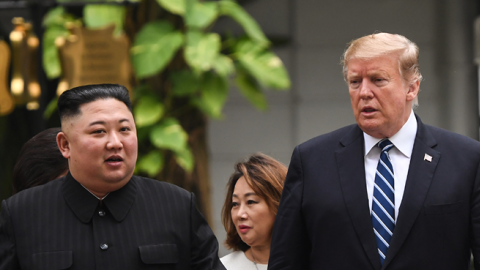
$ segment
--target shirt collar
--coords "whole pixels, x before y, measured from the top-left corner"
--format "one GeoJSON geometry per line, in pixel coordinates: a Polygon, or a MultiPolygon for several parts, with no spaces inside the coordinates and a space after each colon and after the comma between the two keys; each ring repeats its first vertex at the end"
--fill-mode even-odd
{"type": "MultiPolygon", "coordinates": [[[[416,134],[417,132],[417,122],[414,114],[412,109],[410,116],[407,121],[398,132],[391,137],[389,139],[402,154],[409,158],[410,158],[412,152],[416,134]]],[[[365,157],[381,139],[375,138],[363,132],[364,136],[365,150],[365,157]]]]}
{"type": "MultiPolygon", "coordinates": [[[[65,177],[65,179],[62,190],[66,203],[80,220],[85,223],[89,223],[95,213],[100,201],[71,176],[70,171],[65,177]]],[[[132,206],[135,200],[137,192],[137,186],[134,180],[134,176],[128,183],[117,191],[110,192],[108,196],[104,198],[102,202],[108,210],[117,221],[121,221],[125,218],[132,206]]]]}

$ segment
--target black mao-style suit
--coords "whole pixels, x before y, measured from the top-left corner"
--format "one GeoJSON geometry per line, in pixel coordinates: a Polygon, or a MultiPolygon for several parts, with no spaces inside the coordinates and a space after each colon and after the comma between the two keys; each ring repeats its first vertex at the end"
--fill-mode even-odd
{"type": "Polygon", "coordinates": [[[470,249],[475,257],[475,270],[480,268],[480,143],[467,137],[423,124],[417,116],[418,127],[413,149],[404,193],[391,243],[383,267],[380,262],[372,224],[366,188],[364,161],[364,135],[357,125],[348,126],[328,134],[317,137],[298,146],[294,150],[274,227],[269,266],[270,270],[289,269],[317,269],[328,270],[339,269],[378,270],[382,269],[395,270],[418,270],[433,269],[438,270],[469,269],[470,249]]]}
{"type": "Polygon", "coordinates": [[[101,203],[69,175],[44,185],[23,191],[3,201],[0,216],[0,270],[15,269],[224,269],[218,258],[218,243],[207,223],[196,208],[193,194],[173,185],[145,178],[135,176],[122,188],[109,194],[101,203]]]}

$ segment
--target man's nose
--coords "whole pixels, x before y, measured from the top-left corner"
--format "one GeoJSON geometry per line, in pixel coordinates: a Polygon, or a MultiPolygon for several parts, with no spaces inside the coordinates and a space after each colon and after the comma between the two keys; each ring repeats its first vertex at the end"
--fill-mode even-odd
{"type": "Polygon", "coordinates": [[[109,138],[107,144],[107,148],[110,149],[118,149],[123,147],[123,145],[120,139],[119,134],[115,133],[117,132],[112,132],[108,138],[109,138]]]}
{"type": "Polygon", "coordinates": [[[367,79],[363,79],[360,86],[360,97],[363,98],[370,98],[373,96],[372,89],[372,83],[367,79]]]}

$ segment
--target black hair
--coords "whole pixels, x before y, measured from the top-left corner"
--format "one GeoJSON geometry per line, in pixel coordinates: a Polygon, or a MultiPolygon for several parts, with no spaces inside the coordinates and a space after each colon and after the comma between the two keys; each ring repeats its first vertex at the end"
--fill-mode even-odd
{"type": "Polygon", "coordinates": [[[103,99],[114,98],[124,103],[131,112],[132,110],[129,95],[127,88],[121,85],[115,84],[99,84],[95,85],[87,85],[76,87],[66,91],[60,95],[57,105],[61,121],[67,118],[80,114],[80,107],[81,105],[95,101],[99,99],[103,99]]]}
{"type": "Polygon", "coordinates": [[[13,171],[13,192],[17,193],[25,189],[35,186],[42,185],[63,175],[68,171],[68,160],[64,158],[57,145],[56,138],[61,129],[57,127],[44,130],[33,137],[24,144],[20,152],[13,171]]]}

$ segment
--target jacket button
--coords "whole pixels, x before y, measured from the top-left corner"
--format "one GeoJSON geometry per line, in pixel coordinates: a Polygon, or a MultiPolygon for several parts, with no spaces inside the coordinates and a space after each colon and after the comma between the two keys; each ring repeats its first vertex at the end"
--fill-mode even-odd
{"type": "Polygon", "coordinates": [[[103,250],[107,250],[109,246],[107,245],[109,244],[104,243],[100,245],[100,248],[103,250]]]}
{"type": "Polygon", "coordinates": [[[99,210],[98,213],[98,215],[102,217],[106,215],[106,212],[103,210],[99,210]]]}

